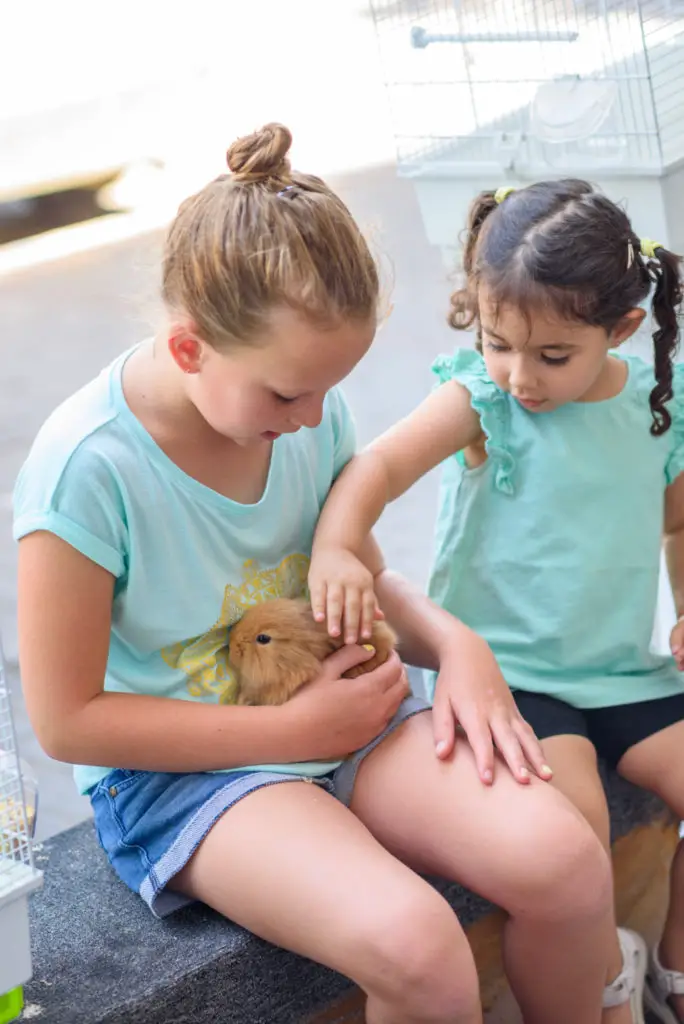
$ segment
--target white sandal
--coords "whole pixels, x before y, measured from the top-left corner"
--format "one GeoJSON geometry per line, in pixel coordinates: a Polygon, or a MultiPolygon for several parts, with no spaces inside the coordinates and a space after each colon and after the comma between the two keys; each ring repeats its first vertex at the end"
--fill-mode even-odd
{"type": "Polygon", "coordinates": [[[674,995],[684,995],[684,973],[667,969],[663,967],[660,961],[657,948],[651,951],[647,981],[644,994],[644,1001],[646,1009],[659,1021],[663,1024],[682,1024],[669,1003],[670,997],[674,995]]]}
{"type": "MultiPolygon", "coordinates": [[[[625,929],[617,929],[623,958],[623,968],[619,975],[604,989],[603,1002],[603,1009],[615,1007],[629,1002],[633,1024],[645,1024],[644,1006],[645,983],[648,960],[648,952],[644,940],[635,932],[625,929]]],[[[675,1019],[673,1024],[681,1024],[675,1019]]]]}

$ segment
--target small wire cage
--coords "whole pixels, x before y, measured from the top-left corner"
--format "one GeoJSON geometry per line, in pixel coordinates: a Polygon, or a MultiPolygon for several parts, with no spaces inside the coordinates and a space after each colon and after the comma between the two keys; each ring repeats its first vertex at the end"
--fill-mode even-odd
{"type": "Polygon", "coordinates": [[[409,176],[468,176],[482,173],[494,180],[506,173],[529,177],[547,177],[557,173],[658,176],[684,158],[684,0],[371,0],[397,143],[399,172],[409,176]]]}
{"type": "Polygon", "coordinates": [[[37,786],[29,796],[28,779],[18,755],[11,703],[11,697],[0,645],[0,949],[0,1021],[13,1019],[12,1007],[19,1006],[17,991],[29,979],[31,970],[27,900],[28,894],[41,884],[42,876],[34,865],[31,841],[36,818],[37,786]]]}
{"type": "Polygon", "coordinates": [[[22,873],[18,867],[30,872],[34,871],[31,840],[36,817],[35,796],[28,799],[25,790],[25,780],[17,750],[10,699],[2,655],[0,651],[0,899],[10,884],[10,879],[22,873]]]}

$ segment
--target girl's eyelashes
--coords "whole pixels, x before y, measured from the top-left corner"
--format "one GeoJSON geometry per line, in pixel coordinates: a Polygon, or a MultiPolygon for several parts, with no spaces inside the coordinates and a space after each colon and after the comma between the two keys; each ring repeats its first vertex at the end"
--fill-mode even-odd
{"type": "MultiPolygon", "coordinates": [[[[569,356],[552,357],[542,353],[540,355],[541,360],[546,364],[550,366],[561,366],[566,365],[569,361],[569,356]]],[[[486,347],[491,351],[497,353],[505,353],[511,350],[506,346],[497,344],[491,341],[486,341],[486,347]]]]}
{"type": "Polygon", "coordinates": [[[567,364],[569,360],[569,356],[556,357],[552,357],[542,354],[541,358],[547,365],[552,366],[562,366],[567,364]]]}
{"type": "Polygon", "coordinates": [[[284,404],[290,404],[296,401],[296,397],[287,397],[273,391],[274,396],[276,400],[284,404]]]}

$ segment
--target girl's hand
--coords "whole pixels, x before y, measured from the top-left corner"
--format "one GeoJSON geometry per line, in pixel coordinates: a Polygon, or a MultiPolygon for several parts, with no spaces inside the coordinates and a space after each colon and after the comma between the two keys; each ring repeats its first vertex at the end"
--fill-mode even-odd
{"type": "Polygon", "coordinates": [[[384,617],[378,608],[374,588],[373,575],[360,559],[350,552],[342,548],[314,549],[308,580],[312,608],[316,621],[323,622],[327,619],[328,632],[332,637],[341,635],[343,620],[345,643],[354,644],[360,636],[364,640],[371,639],[373,620],[384,617]]]}
{"type": "Polygon", "coordinates": [[[302,730],[302,759],[323,760],[338,760],[367,745],[385,729],[410,691],[404,668],[397,654],[393,653],[388,660],[376,669],[352,679],[341,678],[342,673],[372,657],[375,652],[372,647],[346,646],[328,657],[318,678],[298,691],[296,695],[282,707],[293,727],[302,730]]]}
{"type": "Polygon", "coordinates": [[[677,667],[679,671],[684,671],[684,616],[681,616],[678,620],[673,629],[670,636],[670,645],[672,654],[675,659],[677,667]]]}
{"type": "Polygon", "coordinates": [[[473,750],[481,779],[487,785],[491,785],[494,778],[494,748],[498,750],[516,780],[522,784],[528,784],[531,777],[529,765],[542,780],[549,781],[553,771],[546,765],[540,744],[531,728],[522,718],[491,650],[483,639],[474,634],[461,636],[452,653],[443,659],[437,683],[433,709],[433,718],[437,757],[447,759],[454,751],[457,723],[462,727],[473,750]]]}

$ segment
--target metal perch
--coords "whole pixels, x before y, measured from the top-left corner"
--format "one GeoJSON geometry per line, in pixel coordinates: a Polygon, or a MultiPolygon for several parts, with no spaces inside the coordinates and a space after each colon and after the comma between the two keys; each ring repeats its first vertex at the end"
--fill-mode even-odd
{"type": "Polygon", "coordinates": [[[411,31],[411,44],[413,48],[425,48],[432,43],[459,43],[463,44],[478,43],[565,42],[576,42],[579,33],[570,31],[560,32],[474,33],[431,33],[419,26],[414,26],[411,31]]]}

